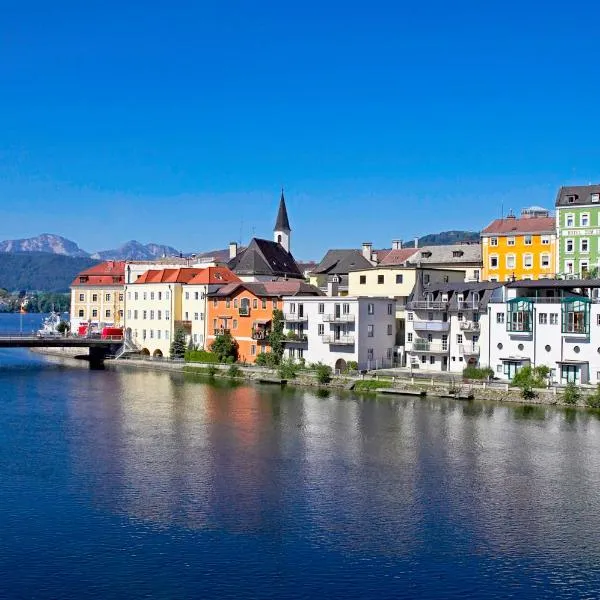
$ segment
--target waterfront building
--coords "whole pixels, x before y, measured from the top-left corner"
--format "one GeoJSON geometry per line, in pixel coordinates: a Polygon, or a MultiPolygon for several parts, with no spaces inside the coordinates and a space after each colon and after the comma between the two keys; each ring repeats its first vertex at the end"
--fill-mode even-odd
{"type": "Polygon", "coordinates": [[[600,382],[600,279],[590,280],[561,280],[519,281],[507,284],[496,292],[488,305],[490,325],[488,351],[485,361],[494,371],[496,377],[511,381],[518,370],[525,366],[547,365],[551,370],[551,380],[561,384],[572,382],[583,384],[600,382]]]}
{"type": "Polygon", "coordinates": [[[284,297],[283,306],[286,336],[285,356],[295,359],[303,359],[308,363],[323,363],[338,371],[344,371],[350,362],[356,362],[359,369],[373,369],[393,366],[396,322],[395,317],[395,301],[390,298],[338,296],[334,294],[323,297],[284,297]]]}
{"type": "Polygon", "coordinates": [[[462,373],[466,366],[479,366],[481,362],[480,356],[487,356],[487,344],[488,320],[487,307],[493,292],[501,285],[493,282],[425,283],[424,274],[419,274],[413,292],[408,300],[406,308],[406,350],[409,367],[425,371],[462,373]]]}
{"type": "Polygon", "coordinates": [[[208,350],[217,335],[228,333],[237,341],[239,348],[239,360],[243,362],[254,363],[258,354],[270,351],[268,339],[272,323],[274,310],[281,310],[283,306],[282,298],[286,296],[301,297],[322,294],[317,288],[301,280],[290,280],[285,281],[237,282],[228,284],[207,294],[207,316],[208,320],[206,338],[208,350]]]}
{"type": "Polygon", "coordinates": [[[510,213],[506,218],[493,220],[481,233],[481,244],[483,256],[483,265],[482,280],[491,281],[536,280],[546,278],[554,278],[556,274],[556,237],[555,220],[545,208],[532,207],[527,209],[523,209],[519,218],[510,213]]]}
{"type": "Polygon", "coordinates": [[[124,313],[123,300],[125,265],[124,261],[109,260],[93,266],[79,273],[71,284],[71,310],[70,314],[71,330],[76,332],[81,325],[89,325],[91,329],[99,331],[105,326],[116,327],[122,326],[124,313]]]}
{"type": "Polygon", "coordinates": [[[591,269],[595,269],[596,276],[600,265],[600,184],[581,186],[564,186],[559,189],[556,200],[556,225],[558,252],[558,264],[557,271],[561,277],[577,278],[584,277],[591,269]]]}

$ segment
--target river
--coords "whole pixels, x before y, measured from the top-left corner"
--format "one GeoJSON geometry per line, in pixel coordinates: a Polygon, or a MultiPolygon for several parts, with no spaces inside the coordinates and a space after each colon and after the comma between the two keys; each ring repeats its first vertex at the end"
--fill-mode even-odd
{"type": "MultiPolygon", "coordinates": [[[[207,382],[184,375],[122,368],[101,371],[16,350],[0,350],[0,597],[48,599],[177,598],[264,599],[287,598],[427,598],[600,598],[600,421],[596,414],[582,411],[405,398],[365,399],[354,395],[207,382]]],[[[0,329],[11,329],[19,315],[0,315],[0,329]]]]}

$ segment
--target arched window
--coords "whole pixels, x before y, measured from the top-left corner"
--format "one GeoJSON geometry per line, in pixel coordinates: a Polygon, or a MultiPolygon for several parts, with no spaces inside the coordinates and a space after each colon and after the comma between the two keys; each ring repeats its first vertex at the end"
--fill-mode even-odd
{"type": "Polygon", "coordinates": [[[240,302],[239,313],[240,316],[248,316],[250,313],[250,300],[247,298],[241,298],[240,302]]]}

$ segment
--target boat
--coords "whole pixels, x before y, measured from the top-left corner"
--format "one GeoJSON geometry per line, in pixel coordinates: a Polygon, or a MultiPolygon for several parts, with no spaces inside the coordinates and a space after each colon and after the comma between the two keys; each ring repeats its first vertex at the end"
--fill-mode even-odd
{"type": "Polygon", "coordinates": [[[55,337],[64,335],[58,330],[58,325],[62,321],[60,313],[53,311],[42,321],[42,326],[37,333],[38,337],[55,337]]]}

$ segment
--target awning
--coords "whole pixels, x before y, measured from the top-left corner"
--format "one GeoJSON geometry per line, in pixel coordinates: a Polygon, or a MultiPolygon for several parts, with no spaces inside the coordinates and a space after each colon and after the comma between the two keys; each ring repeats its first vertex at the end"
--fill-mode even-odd
{"type": "Polygon", "coordinates": [[[531,362],[531,359],[527,357],[507,357],[499,359],[503,362],[531,362]]]}
{"type": "Polygon", "coordinates": [[[254,322],[254,324],[261,325],[265,325],[270,323],[271,321],[271,319],[256,319],[254,322]]]}
{"type": "Polygon", "coordinates": [[[557,364],[562,365],[585,365],[589,364],[588,361],[567,360],[562,360],[564,361],[556,361],[557,364]]]}

